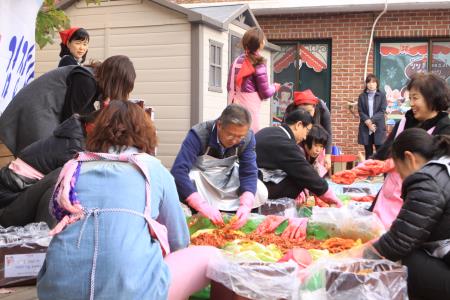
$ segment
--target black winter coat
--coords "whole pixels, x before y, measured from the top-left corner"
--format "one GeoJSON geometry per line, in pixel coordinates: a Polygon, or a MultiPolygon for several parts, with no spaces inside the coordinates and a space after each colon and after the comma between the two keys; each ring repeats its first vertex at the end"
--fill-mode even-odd
{"type": "MultiPolygon", "coordinates": [[[[431,119],[421,122],[415,119],[411,110],[408,110],[405,115],[406,121],[404,129],[413,128],[421,128],[427,131],[435,126],[432,135],[440,135],[445,134],[450,135],[450,121],[449,116],[447,112],[439,112],[438,115],[431,119]]],[[[380,160],[384,160],[391,157],[391,153],[390,150],[395,139],[396,134],[399,126],[399,121],[397,123],[383,145],[378,149],[373,158],[380,160]]]]}
{"type": "Polygon", "coordinates": [[[318,125],[321,125],[327,132],[329,134],[327,143],[325,147],[326,154],[331,154],[332,145],[333,141],[332,137],[333,137],[332,133],[331,116],[330,112],[326,104],[323,100],[319,100],[318,106],[317,104],[316,107],[317,112],[315,114],[314,119],[314,123],[318,125]]]}
{"type": "Polygon", "coordinates": [[[16,157],[24,148],[32,143],[51,136],[53,131],[64,121],[75,113],[83,115],[87,115],[95,110],[94,102],[97,98],[97,91],[96,82],[91,72],[91,70],[80,66],[67,66],[52,70],[42,75],[20,90],[10,102],[0,117],[0,139],[16,157]]]}
{"type": "MultiPolygon", "coordinates": [[[[19,153],[18,157],[32,167],[45,175],[62,166],[78,152],[84,149],[85,138],[84,125],[80,121],[78,115],[74,115],[59,125],[50,137],[37,141],[26,147],[19,153]]],[[[19,194],[37,181],[18,175],[7,167],[0,169],[0,207],[8,206],[19,194]]]]}
{"type": "Polygon", "coordinates": [[[376,130],[374,134],[374,145],[382,145],[386,138],[386,134],[385,115],[387,105],[386,96],[380,92],[376,92],[374,96],[373,109],[373,113],[372,117],[369,117],[368,94],[365,92],[361,93],[358,99],[358,111],[360,119],[358,134],[358,144],[365,145],[369,145],[369,130],[365,123],[366,120],[371,119],[376,126],[376,130]]]}
{"type": "Polygon", "coordinates": [[[427,164],[418,171],[409,176],[403,181],[402,190],[402,196],[404,203],[396,219],[393,223],[389,231],[382,236],[374,245],[377,250],[384,256],[389,259],[395,261],[403,258],[407,256],[416,249],[421,247],[422,243],[448,239],[450,238],[450,168],[447,160],[447,166],[440,164],[431,163],[427,164]]]}
{"type": "Polygon", "coordinates": [[[72,65],[79,65],[77,60],[71,55],[64,55],[59,62],[58,67],[62,67],[72,65]]]}
{"type": "Polygon", "coordinates": [[[289,137],[283,129],[279,127],[266,127],[257,132],[255,136],[256,142],[256,146],[257,162],[258,168],[262,168],[270,170],[283,170],[291,180],[297,184],[300,190],[307,189],[319,197],[328,191],[328,184],[325,179],[321,178],[310,163],[306,159],[303,152],[299,148],[295,140],[292,130],[287,125],[282,125],[284,129],[288,132],[289,137]]]}

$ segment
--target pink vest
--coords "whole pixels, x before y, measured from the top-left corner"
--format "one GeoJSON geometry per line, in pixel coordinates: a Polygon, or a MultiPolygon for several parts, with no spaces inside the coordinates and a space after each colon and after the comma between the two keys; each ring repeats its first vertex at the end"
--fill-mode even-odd
{"type": "MultiPolygon", "coordinates": [[[[383,185],[380,191],[374,207],[373,211],[378,217],[384,225],[386,229],[389,229],[392,223],[396,218],[403,204],[403,199],[401,198],[402,180],[399,174],[394,170],[387,174],[383,185]]],[[[395,138],[404,130],[406,119],[404,116],[400,122],[395,138]]],[[[435,128],[435,126],[427,131],[430,134],[432,134],[435,128]]]]}
{"type": "Polygon", "coordinates": [[[235,67],[242,67],[237,64],[238,57],[233,63],[231,68],[230,85],[230,90],[228,93],[228,104],[234,103],[239,104],[246,108],[250,112],[252,120],[251,128],[255,134],[259,130],[259,117],[261,105],[261,100],[257,92],[247,93],[249,92],[241,92],[240,88],[235,87],[235,67]]]}

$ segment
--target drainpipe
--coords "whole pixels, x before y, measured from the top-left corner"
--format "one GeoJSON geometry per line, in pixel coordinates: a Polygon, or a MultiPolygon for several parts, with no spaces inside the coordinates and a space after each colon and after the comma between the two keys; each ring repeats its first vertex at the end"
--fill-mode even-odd
{"type": "MultiPolygon", "coordinates": [[[[381,17],[383,15],[387,12],[388,0],[385,0],[385,5],[383,10],[378,16],[375,20],[372,26],[371,33],[369,41],[369,43],[366,55],[365,63],[363,81],[367,76],[367,71],[369,58],[372,45],[373,37],[376,25],[378,21],[381,17]]],[[[354,106],[357,105],[357,102],[348,101],[348,107],[353,116],[358,117],[354,111],[353,110],[354,106]]]]}
{"type": "Polygon", "coordinates": [[[367,73],[368,63],[370,53],[372,45],[373,37],[376,25],[381,16],[387,12],[388,1],[386,0],[385,0],[385,4],[384,9],[378,16],[375,20],[373,24],[370,37],[369,44],[367,51],[365,63],[364,74],[363,81],[367,77],[367,73]]]}

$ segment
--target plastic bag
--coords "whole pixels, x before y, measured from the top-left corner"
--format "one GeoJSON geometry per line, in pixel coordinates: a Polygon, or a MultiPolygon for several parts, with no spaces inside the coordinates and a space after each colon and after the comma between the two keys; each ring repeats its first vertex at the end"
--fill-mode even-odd
{"type": "Polygon", "coordinates": [[[268,199],[263,205],[258,208],[258,213],[264,215],[276,215],[288,217],[298,217],[296,206],[295,199],[287,198],[280,198],[278,199],[268,199]]]}
{"type": "Polygon", "coordinates": [[[46,252],[51,239],[49,235],[49,229],[46,223],[32,223],[22,227],[12,227],[4,228],[0,226],[0,286],[30,285],[35,283],[36,276],[44,261],[46,252]]]}
{"type": "Polygon", "coordinates": [[[318,261],[318,262],[302,272],[306,275],[301,286],[300,299],[304,300],[315,299],[322,299],[345,300],[349,299],[356,300],[370,299],[377,300],[384,300],[388,299],[397,300],[401,300],[408,299],[407,288],[407,269],[406,267],[388,260],[373,260],[349,258],[339,259],[335,259],[328,257],[318,261]]]}
{"type": "Polygon", "coordinates": [[[49,236],[49,228],[47,224],[43,222],[38,223],[31,223],[23,227],[14,227],[14,226],[6,228],[0,226],[0,248],[6,247],[23,246],[27,244],[38,244],[47,248],[51,240],[51,236],[49,236]]]}
{"type": "Polygon", "coordinates": [[[223,254],[209,261],[207,273],[207,277],[214,281],[219,283],[241,296],[253,299],[263,300],[284,299],[298,299],[299,283],[297,275],[298,268],[297,264],[292,261],[280,263],[246,262],[238,259],[230,255],[223,254]]]}
{"type": "Polygon", "coordinates": [[[331,207],[327,208],[314,207],[310,222],[310,226],[313,224],[317,225],[328,233],[330,237],[337,237],[354,239],[355,240],[360,239],[364,242],[366,242],[382,235],[385,231],[384,227],[376,215],[366,210],[357,207],[353,208],[344,207],[342,208],[335,208],[331,207]]]}
{"type": "Polygon", "coordinates": [[[331,181],[327,181],[329,186],[337,196],[346,194],[350,195],[376,195],[381,188],[384,182],[356,182],[352,184],[346,185],[337,184],[331,181]]]}

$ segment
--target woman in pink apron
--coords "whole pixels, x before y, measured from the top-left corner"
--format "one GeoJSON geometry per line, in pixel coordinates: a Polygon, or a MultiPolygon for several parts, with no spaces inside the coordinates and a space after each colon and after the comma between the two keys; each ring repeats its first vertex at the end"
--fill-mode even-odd
{"type": "Polygon", "coordinates": [[[265,47],[265,38],[261,29],[257,28],[250,28],[244,35],[242,39],[242,45],[245,53],[239,56],[233,63],[230,68],[227,87],[228,93],[228,104],[233,103],[237,103],[245,107],[250,111],[252,118],[252,130],[256,133],[259,129],[259,118],[261,103],[262,100],[267,99],[273,96],[279,86],[278,84],[269,85],[269,80],[267,72],[266,63],[265,59],[258,52],[265,47]]]}
{"type": "MultiPolygon", "coordinates": [[[[410,81],[407,86],[409,93],[411,109],[407,112],[400,122],[396,125],[384,144],[372,158],[380,160],[385,160],[391,158],[390,149],[396,137],[405,129],[416,127],[424,129],[430,134],[435,135],[450,134],[450,121],[447,111],[450,100],[450,91],[444,80],[434,74],[428,73],[417,73],[412,76],[410,81]]],[[[401,196],[401,191],[402,181],[398,173],[393,169],[387,175],[384,183],[373,205],[373,212],[376,213],[386,228],[388,229],[393,221],[397,216],[403,203],[401,196]]]]}

